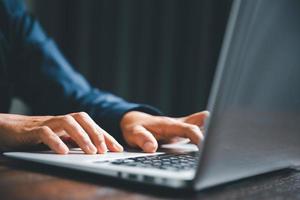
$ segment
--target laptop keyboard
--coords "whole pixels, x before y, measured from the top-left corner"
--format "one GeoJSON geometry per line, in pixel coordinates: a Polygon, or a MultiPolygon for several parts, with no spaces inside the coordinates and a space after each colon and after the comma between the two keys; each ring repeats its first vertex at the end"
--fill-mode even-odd
{"type": "Polygon", "coordinates": [[[155,168],[163,170],[170,170],[174,171],[187,170],[195,169],[197,165],[198,156],[197,152],[187,152],[189,153],[173,154],[167,154],[169,153],[151,156],[137,157],[133,158],[119,159],[111,161],[110,163],[114,165],[120,165],[134,167],[151,168],[155,168]]]}

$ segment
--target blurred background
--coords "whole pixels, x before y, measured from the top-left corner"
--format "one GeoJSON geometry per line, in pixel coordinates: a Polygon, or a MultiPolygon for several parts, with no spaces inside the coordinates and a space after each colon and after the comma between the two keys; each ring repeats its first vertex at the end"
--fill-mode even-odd
{"type": "Polygon", "coordinates": [[[231,4],[231,0],[109,0],[26,0],[29,9],[40,21],[46,32],[57,42],[63,53],[74,67],[88,79],[92,85],[116,94],[130,101],[149,104],[157,107],[167,114],[174,116],[183,115],[205,109],[220,49],[231,4]]]}

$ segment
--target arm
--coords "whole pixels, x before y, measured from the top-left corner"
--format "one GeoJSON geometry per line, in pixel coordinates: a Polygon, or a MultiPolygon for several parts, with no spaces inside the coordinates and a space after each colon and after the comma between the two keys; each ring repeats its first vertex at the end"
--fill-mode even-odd
{"type": "Polygon", "coordinates": [[[0,114],[0,146],[8,145],[10,147],[20,144],[30,144],[43,143],[59,153],[66,153],[67,150],[59,137],[67,134],[87,153],[95,153],[97,147],[97,152],[102,153],[106,152],[106,146],[112,151],[121,151],[122,149],[117,142],[105,130],[113,134],[119,139],[124,138],[129,145],[142,148],[146,152],[156,151],[158,145],[156,140],[167,140],[179,137],[189,138],[195,144],[199,143],[203,137],[200,128],[208,113],[203,112],[180,118],[174,118],[159,116],[154,116],[161,114],[157,110],[148,106],[130,103],[111,94],[92,87],[79,73],[74,70],[62,55],[52,40],[46,36],[38,22],[26,12],[23,4],[18,1],[6,0],[4,12],[7,18],[6,37],[10,51],[9,58],[8,78],[14,85],[14,94],[18,96],[31,106],[34,115],[48,115],[46,116],[24,116],[0,114]]]}
{"type": "Polygon", "coordinates": [[[82,75],[75,71],[63,56],[52,39],[45,34],[40,25],[35,19],[26,12],[23,4],[18,4],[18,8],[12,13],[11,22],[14,26],[10,35],[14,36],[11,44],[14,50],[12,54],[10,73],[12,81],[15,85],[15,94],[25,101],[32,109],[34,115],[59,115],[73,112],[86,111],[99,125],[112,134],[118,139],[122,138],[120,134],[120,122],[123,115],[130,110],[137,110],[155,114],[160,113],[154,109],[147,106],[129,103],[114,95],[92,87],[90,85],[82,75]]]}
{"type": "Polygon", "coordinates": [[[133,109],[153,110],[147,107],[128,103],[121,99],[110,94],[91,87],[83,77],[73,69],[61,54],[52,40],[46,36],[37,21],[26,12],[24,5],[22,1],[6,0],[0,0],[0,27],[2,39],[1,44],[5,44],[5,57],[7,72],[5,76],[12,85],[13,83],[14,95],[18,96],[24,100],[32,109],[34,115],[45,115],[43,116],[27,116],[7,114],[0,114],[0,150],[10,150],[43,143],[58,153],[67,153],[68,149],[62,141],[60,137],[67,135],[71,137],[86,153],[104,153],[108,149],[112,151],[122,151],[122,148],[117,141],[98,125],[100,121],[107,127],[116,127],[119,129],[118,122],[123,114],[133,109]],[[98,123],[98,124],[86,113],[87,111],[98,123]],[[75,112],[81,110],[85,110],[86,112],[75,112]]]}

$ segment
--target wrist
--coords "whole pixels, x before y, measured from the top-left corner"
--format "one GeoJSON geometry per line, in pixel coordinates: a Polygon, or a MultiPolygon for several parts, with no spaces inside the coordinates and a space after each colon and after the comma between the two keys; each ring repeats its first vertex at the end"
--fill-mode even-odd
{"type": "Polygon", "coordinates": [[[134,117],[138,115],[143,112],[137,111],[130,111],[126,113],[122,116],[120,123],[120,126],[122,130],[126,125],[130,124],[130,123],[134,117]]]}

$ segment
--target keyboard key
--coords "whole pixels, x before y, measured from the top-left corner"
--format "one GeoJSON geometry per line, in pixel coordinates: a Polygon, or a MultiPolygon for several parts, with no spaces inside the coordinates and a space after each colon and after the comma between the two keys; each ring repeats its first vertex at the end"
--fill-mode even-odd
{"type": "Polygon", "coordinates": [[[152,156],[140,157],[133,158],[127,159],[119,159],[109,162],[112,164],[117,165],[121,165],[133,167],[152,168],[156,168],[164,170],[173,170],[177,171],[182,170],[186,170],[195,169],[197,165],[198,155],[195,151],[190,153],[178,154],[164,154],[152,156]]]}

